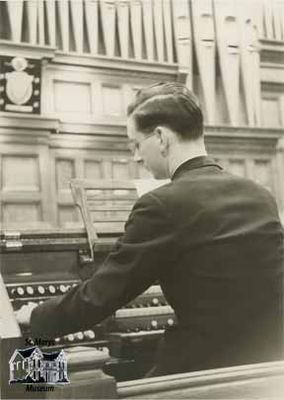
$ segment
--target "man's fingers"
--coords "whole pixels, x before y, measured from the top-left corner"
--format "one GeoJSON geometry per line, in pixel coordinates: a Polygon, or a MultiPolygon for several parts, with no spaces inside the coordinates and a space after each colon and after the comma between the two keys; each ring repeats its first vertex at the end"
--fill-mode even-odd
{"type": "Polygon", "coordinates": [[[31,314],[34,308],[37,307],[37,303],[31,302],[27,303],[29,304],[24,305],[18,310],[15,312],[15,316],[19,324],[25,325],[29,325],[30,324],[31,314]]]}

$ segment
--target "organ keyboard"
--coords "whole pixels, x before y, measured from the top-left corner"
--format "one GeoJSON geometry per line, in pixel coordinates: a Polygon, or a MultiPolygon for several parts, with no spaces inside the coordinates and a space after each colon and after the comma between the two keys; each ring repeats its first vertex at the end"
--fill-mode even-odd
{"type": "MultiPolygon", "coordinates": [[[[34,302],[39,304],[53,297],[66,293],[70,288],[78,285],[82,279],[86,279],[90,275],[91,271],[85,271],[79,261],[79,251],[86,247],[87,242],[83,234],[76,236],[64,233],[61,234],[52,232],[43,235],[38,232],[27,232],[17,236],[17,244],[7,246],[6,236],[2,235],[0,240],[1,252],[1,268],[6,288],[12,306],[15,311],[28,302],[34,302]]],[[[105,322],[88,330],[74,333],[55,339],[54,347],[70,347],[80,345],[91,345],[95,347],[101,347],[107,343],[104,338],[105,326],[105,322]]],[[[30,333],[28,329],[22,327],[22,333],[23,337],[29,337],[30,333]]],[[[98,267],[94,262],[92,269],[93,271],[98,267]]],[[[98,259],[105,257],[101,253],[98,259]]]]}

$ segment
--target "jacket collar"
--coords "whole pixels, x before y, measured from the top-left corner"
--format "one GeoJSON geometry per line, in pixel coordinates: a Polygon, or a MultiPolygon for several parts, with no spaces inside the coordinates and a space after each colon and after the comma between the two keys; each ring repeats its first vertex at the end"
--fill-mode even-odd
{"type": "Polygon", "coordinates": [[[175,179],[185,172],[190,170],[208,166],[215,166],[220,169],[222,169],[223,168],[219,165],[212,159],[206,156],[198,156],[184,162],[180,165],[178,167],[175,171],[171,178],[171,181],[175,179]]]}

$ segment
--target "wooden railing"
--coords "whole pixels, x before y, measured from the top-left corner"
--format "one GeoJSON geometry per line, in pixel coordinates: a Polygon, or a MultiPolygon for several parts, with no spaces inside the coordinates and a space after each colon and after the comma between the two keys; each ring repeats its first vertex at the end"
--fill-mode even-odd
{"type": "Polygon", "coordinates": [[[217,369],[165,376],[118,383],[118,397],[121,399],[224,399],[258,399],[275,400],[284,398],[284,361],[272,362],[217,369]]]}

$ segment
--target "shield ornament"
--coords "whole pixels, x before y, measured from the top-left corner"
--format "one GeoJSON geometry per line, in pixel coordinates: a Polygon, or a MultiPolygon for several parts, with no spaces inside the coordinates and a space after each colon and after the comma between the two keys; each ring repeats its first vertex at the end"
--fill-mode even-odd
{"type": "Polygon", "coordinates": [[[29,75],[29,74],[23,71],[14,71],[6,74],[6,82],[7,80],[6,89],[6,93],[11,102],[17,105],[22,105],[29,101],[31,97],[33,92],[33,88],[32,84],[33,80],[33,76],[29,75]]]}

